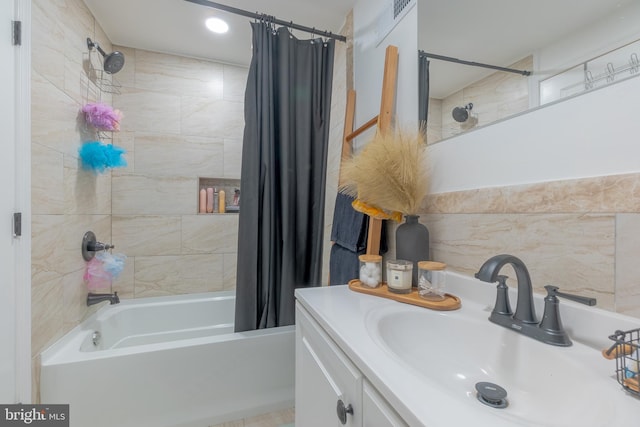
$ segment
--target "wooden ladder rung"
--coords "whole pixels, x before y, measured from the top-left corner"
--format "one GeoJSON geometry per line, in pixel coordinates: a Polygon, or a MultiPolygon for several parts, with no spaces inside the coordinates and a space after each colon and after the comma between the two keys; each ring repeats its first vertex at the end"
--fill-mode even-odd
{"type": "Polygon", "coordinates": [[[345,142],[349,142],[361,134],[368,129],[377,124],[379,116],[376,116],[370,120],[360,127],[345,137],[345,142]]]}

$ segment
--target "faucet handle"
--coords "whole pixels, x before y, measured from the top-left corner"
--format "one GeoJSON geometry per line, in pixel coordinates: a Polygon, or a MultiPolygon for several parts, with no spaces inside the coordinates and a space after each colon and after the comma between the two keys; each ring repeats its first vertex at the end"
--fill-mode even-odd
{"type": "Polygon", "coordinates": [[[491,315],[506,315],[510,316],[513,315],[508,295],[508,287],[505,283],[509,276],[501,275],[497,275],[498,283],[497,288],[496,301],[491,315]]]}
{"type": "Polygon", "coordinates": [[[545,304],[543,317],[538,327],[545,332],[545,342],[553,345],[564,346],[569,346],[572,344],[570,339],[564,328],[560,317],[558,296],[588,305],[592,306],[596,304],[596,299],[587,297],[559,292],[557,286],[550,285],[546,285],[547,296],[544,299],[545,304]]]}
{"type": "Polygon", "coordinates": [[[556,286],[550,285],[546,285],[545,288],[547,292],[547,297],[557,297],[557,296],[561,297],[590,306],[595,306],[598,301],[594,298],[586,297],[578,295],[570,294],[557,291],[560,289],[556,286]]]}

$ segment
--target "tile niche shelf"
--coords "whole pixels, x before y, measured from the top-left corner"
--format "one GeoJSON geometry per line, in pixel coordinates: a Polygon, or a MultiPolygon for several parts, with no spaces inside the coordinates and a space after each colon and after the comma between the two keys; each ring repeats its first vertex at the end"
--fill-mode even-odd
{"type": "Polygon", "coordinates": [[[236,214],[240,211],[236,210],[230,211],[229,207],[232,206],[234,195],[236,189],[240,190],[240,179],[219,178],[209,177],[198,177],[198,187],[196,193],[196,211],[199,215],[230,214],[236,214]],[[199,198],[200,190],[203,189],[214,188],[218,191],[223,190],[225,191],[225,203],[227,210],[223,213],[216,212],[210,213],[199,213],[199,198]]]}

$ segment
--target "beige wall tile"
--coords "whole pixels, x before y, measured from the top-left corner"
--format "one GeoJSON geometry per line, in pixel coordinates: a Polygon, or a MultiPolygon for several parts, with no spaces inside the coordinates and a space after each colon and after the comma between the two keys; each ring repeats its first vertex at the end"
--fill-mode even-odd
{"type": "Polygon", "coordinates": [[[135,84],[138,89],[154,92],[185,96],[206,97],[212,100],[219,100],[223,98],[223,65],[214,62],[158,53],[137,49],[136,53],[135,72],[135,84]]]}
{"type": "Polygon", "coordinates": [[[188,136],[137,133],[135,139],[135,157],[136,173],[151,175],[162,175],[169,176],[173,175],[188,176],[223,176],[223,166],[225,162],[225,144],[222,139],[188,136]]]}
{"type": "Polygon", "coordinates": [[[186,177],[163,177],[132,174],[124,174],[112,177],[112,213],[116,215],[177,215],[197,212],[197,179],[186,177]]]}
{"type": "Polygon", "coordinates": [[[80,120],[80,106],[71,98],[36,72],[32,74],[32,101],[31,105],[32,123],[32,142],[37,143],[62,153],[77,157],[77,150],[83,140],[76,127],[84,126],[80,120]]]}
{"type": "Polygon", "coordinates": [[[160,92],[152,92],[134,88],[123,88],[121,94],[114,97],[113,103],[115,107],[123,112],[123,118],[121,122],[121,131],[127,131],[165,133],[180,134],[181,105],[179,96],[160,92]]]}
{"type": "Polygon", "coordinates": [[[50,2],[59,5],[60,9],[60,13],[59,17],[62,25],[65,31],[65,45],[67,53],[72,52],[73,53],[87,51],[86,38],[89,36],[94,37],[109,52],[111,44],[102,31],[99,24],[95,21],[90,11],[82,0],[65,0],[50,2]]]}
{"type": "Polygon", "coordinates": [[[181,124],[181,131],[183,135],[194,135],[201,136],[234,139],[242,139],[244,130],[244,110],[243,103],[239,102],[226,101],[202,97],[197,97],[183,96],[182,101],[181,124]]]}
{"type": "Polygon", "coordinates": [[[57,151],[39,144],[33,142],[31,152],[31,160],[34,167],[31,168],[32,196],[32,215],[47,214],[63,214],[65,210],[64,171],[63,154],[57,151]]]}
{"type": "Polygon", "coordinates": [[[158,255],[181,255],[181,216],[142,216],[134,215],[126,216],[114,215],[112,219],[113,229],[113,242],[118,250],[130,257],[158,255]]]}
{"type": "Polygon", "coordinates": [[[210,215],[186,215],[182,217],[182,254],[207,253],[237,253],[238,227],[238,220],[239,216],[236,214],[214,214],[210,215]]]}
{"type": "Polygon", "coordinates": [[[613,245],[614,219],[611,215],[509,215],[492,214],[470,215],[426,215],[424,219],[430,232],[431,248],[434,259],[445,262],[454,270],[473,275],[487,259],[500,253],[509,253],[522,259],[528,267],[536,291],[543,293],[543,286],[553,284],[568,292],[597,297],[599,307],[612,310],[614,306],[614,249],[613,245]]]}
{"type": "Polygon", "coordinates": [[[52,344],[64,334],[64,330],[63,321],[64,317],[63,294],[63,277],[60,276],[49,281],[37,284],[32,284],[31,300],[32,344],[32,356],[35,356],[52,344]]]}
{"type": "Polygon", "coordinates": [[[223,256],[216,254],[197,255],[168,256],[136,257],[135,268],[135,298],[143,297],[169,295],[215,291],[223,289],[223,256]]]}
{"type": "Polygon", "coordinates": [[[64,229],[65,219],[64,215],[32,215],[32,221],[31,225],[32,235],[32,249],[31,253],[32,277],[32,287],[34,288],[62,277],[64,273],[64,248],[63,244],[65,231],[64,229]]]}
{"type": "Polygon", "coordinates": [[[223,156],[224,170],[223,177],[230,179],[240,179],[241,175],[242,155],[243,143],[242,139],[225,139],[224,142],[224,158],[223,156]]]}
{"type": "Polygon", "coordinates": [[[64,156],[64,180],[65,202],[65,213],[70,214],[102,214],[111,212],[111,174],[108,170],[103,173],[98,173],[84,168],[80,159],[76,157],[64,156]]]}
{"type": "Polygon", "coordinates": [[[60,89],[64,88],[65,64],[65,30],[60,23],[61,15],[58,5],[54,2],[43,0],[34,0],[32,7],[32,44],[34,47],[32,57],[32,65],[33,71],[60,89]]]}
{"type": "Polygon", "coordinates": [[[223,256],[223,284],[224,290],[228,290],[235,289],[237,285],[237,260],[238,256],[237,253],[224,253],[223,256]]]}
{"type": "Polygon", "coordinates": [[[640,318],[640,269],[638,261],[638,254],[640,254],[640,221],[640,214],[618,214],[616,217],[616,231],[615,248],[616,252],[615,277],[616,288],[615,289],[615,311],[634,316],[640,318]]]}
{"type": "Polygon", "coordinates": [[[63,303],[65,308],[63,321],[64,333],[68,332],[81,322],[87,315],[89,308],[86,304],[87,294],[90,292],[110,292],[109,288],[94,289],[90,290],[84,280],[85,269],[83,268],[65,275],[63,281],[63,303]]]}
{"type": "Polygon", "coordinates": [[[223,99],[226,101],[244,102],[245,91],[248,74],[248,68],[229,65],[225,64],[223,68],[223,99]]]}

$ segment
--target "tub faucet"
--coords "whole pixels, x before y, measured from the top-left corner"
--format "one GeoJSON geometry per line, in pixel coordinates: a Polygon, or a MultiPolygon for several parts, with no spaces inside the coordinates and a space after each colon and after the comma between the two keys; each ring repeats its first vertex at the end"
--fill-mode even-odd
{"type": "Polygon", "coordinates": [[[543,318],[538,325],[535,313],[531,280],[527,268],[521,260],[511,255],[503,254],[492,257],[483,264],[475,277],[486,282],[498,282],[496,302],[489,319],[492,322],[548,344],[559,346],[571,346],[572,342],[563,327],[560,317],[558,296],[592,306],[596,304],[596,299],[558,292],[558,287],[550,285],[545,286],[548,295],[544,298],[545,305],[543,318]],[[507,263],[512,265],[516,273],[518,294],[515,314],[511,313],[506,282],[507,277],[498,274],[501,268],[507,263]]]}
{"type": "Polygon", "coordinates": [[[112,294],[102,294],[88,293],[86,302],[88,307],[89,306],[105,301],[109,301],[111,305],[120,303],[120,301],[116,291],[112,294]]]}

